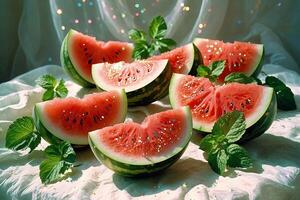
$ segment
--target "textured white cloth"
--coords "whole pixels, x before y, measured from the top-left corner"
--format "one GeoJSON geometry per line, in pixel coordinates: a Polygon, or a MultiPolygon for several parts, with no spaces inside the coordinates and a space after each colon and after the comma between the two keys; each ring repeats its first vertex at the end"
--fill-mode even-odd
{"type": "MultiPolygon", "coordinates": [[[[50,73],[57,77],[62,77],[67,80],[66,84],[70,91],[70,96],[81,96],[89,91],[84,89],[70,81],[65,76],[61,68],[57,66],[46,66],[27,73],[13,80],[0,85],[0,199],[84,199],[159,199],[262,199],[267,200],[298,199],[300,187],[300,111],[279,112],[276,120],[268,131],[262,136],[246,144],[245,147],[255,160],[255,170],[248,172],[236,170],[228,176],[224,177],[219,176],[212,171],[203,156],[203,152],[198,149],[199,136],[196,132],[193,138],[181,159],[163,173],[152,177],[135,179],[125,178],[115,174],[97,161],[89,149],[77,152],[78,161],[81,165],[75,168],[70,177],[66,180],[47,186],[42,185],[38,175],[39,171],[38,166],[43,158],[43,154],[40,150],[46,147],[47,143],[43,141],[39,148],[28,155],[11,151],[3,147],[7,128],[12,121],[19,117],[31,114],[33,105],[41,100],[42,89],[37,87],[34,82],[40,75],[50,73]]],[[[292,71],[285,70],[278,65],[264,65],[264,72],[278,76],[288,84],[296,95],[297,106],[300,107],[300,76],[292,71]]],[[[146,107],[129,109],[127,120],[141,121],[146,115],[170,108],[167,98],[159,102],[156,102],[146,107]]]]}

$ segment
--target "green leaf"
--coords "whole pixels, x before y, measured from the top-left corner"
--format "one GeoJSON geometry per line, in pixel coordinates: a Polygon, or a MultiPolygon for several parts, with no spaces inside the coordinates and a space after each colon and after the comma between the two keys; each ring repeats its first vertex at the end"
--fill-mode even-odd
{"type": "Polygon", "coordinates": [[[227,151],[228,159],[227,163],[229,167],[236,168],[249,168],[253,167],[253,162],[246,150],[240,146],[236,144],[232,144],[228,146],[226,150],[227,151]]]}
{"type": "Polygon", "coordinates": [[[222,149],[216,152],[213,152],[209,153],[208,158],[208,162],[212,169],[218,174],[222,175],[225,171],[227,163],[228,157],[224,149],[222,149]]]}
{"type": "Polygon", "coordinates": [[[133,58],[137,60],[144,59],[148,58],[149,57],[148,44],[145,42],[138,42],[140,43],[135,43],[134,49],[133,52],[133,58]]]}
{"type": "Polygon", "coordinates": [[[268,86],[273,87],[276,95],[277,103],[278,108],[282,110],[293,110],[297,109],[296,103],[294,97],[294,95],[290,88],[285,85],[282,81],[277,78],[273,76],[267,76],[265,81],[268,86]]]}
{"type": "Polygon", "coordinates": [[[172,39],[168,38],[163,38],[156,41],[161,45],[159,46],[167,47],[168,47],[168,48],[172,46],[176,46],[176,42],[172,39]]]}
{"type": "Polygon", "coordinates": [[[32,118],[27,116],[25,116],[14,121],[9,127],[7,131],[6,138],[6,142],[5,146],[10,149],[17,150],[24,150],[28,148],[30,148],[30,152],[34,150],[38,145],[40,143],[41,139],[40,135],[36,132],[34,130],[34,123],[32,118]]]}
{"type": "Polygon", "coordinates": [[[207,134],[209,135],[207,135],[201,140],[200,145],[200,149],[208,153],[217,148],[218,146],[218,140],[219,135],[207,134]]]}
{"type": "Polygon", "coordinates": [[[48,75],[44,75],[40,77],[36,80],[36,83],[42,87],[42,88],[47,89],[53,89],[55,87],[56,83],[56,79],[52,76],[47,74],[48,75]]]}
{"type": "Polygon", "coordinates": [[[50,100],[54,98],[55,96],[54,90],[52,89],[47,89],[44,93],[42,99],[44,101],[50,100]]]}
{"type": "Polygon", "coordinates": [[[258,82],[252,77],[249,77],[246,75],[242,73],[238,72],[235,72],[230,74],[225,77],[224,82],[227,83],[235,82],[247,84],[250,83],[254,83],[258,82]]]}
{"type": "Polygon", "coordinates": [[[150,24],[149,29],[149,34],[152,39],[159,39],[164,37],[166,33],[167,29],[167,26],[165,21],[163,17],[162,16],[158,16],[154,18],[150,24]]]}
{"type": "Polygon", "coordinates": [[[140,42],[141,41],[146,41],[146,33],[142,31],[136,29],[132,29],[128,32],[129,38],[129,39],[135,42],[136,43],[140,42]]]}
{"type": "Polygon", "coordinates": [[[57,97],[61,97],[62,98],[66,97],[68,93],[68,89],[65,87],[64,83],[65,83],[63,79],[61,79],[59,83],[56,87],[55,89],[56,95],[57,97]]]}
{"type": "Polygon", "coordinates": [[[236,111],[232,111],[234,112],[227,113],[218,119],[218,121],[214,124],[212,132],[212,134],[220,135],[218,134],[224,135],[228,142],[228,143],[232,143],[238,141],[242,136],[245,132],[246,125],[244,116],[242,112],[236,111]]]}
{"type": "Polygon", "coordinates": [[[42,162],[40,166],[40,178],[42,182],[46,184],[51,183],[60,179],[66,171],[72,167],[76,157],[75,151],[73,149],[70,143],[64,141],[58,144],[48,146],[45,150],[46,155],[47,159],[42,162]]]}
{"type": "Polygon", "coordinates": [[[225,63],[227,63],[223,60],[221,61],[216,61],[212,63],[210,67],[211,69],[211,77],[214,81],[221,75],[225,68],[225,63]]]}
{"type": "Polygon", "coordinates": [[[203,65],[199,65],[201,66],[198,66],[197,71],[197,76],[200,77],[209,77],[211,73],[211,72],[210,68],[203,65]]]}

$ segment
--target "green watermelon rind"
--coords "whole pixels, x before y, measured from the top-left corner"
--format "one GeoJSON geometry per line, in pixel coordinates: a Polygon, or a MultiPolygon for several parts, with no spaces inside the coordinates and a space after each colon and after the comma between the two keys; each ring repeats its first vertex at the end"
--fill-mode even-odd
{"type": "MultiPolygon", "coordinates": [[[[171,69],[167,60],[161,60],[159,61],[152,61],[155,62],[160,62],[161,71],[156,78],[146,83],[142,83],[139,87],[137,86],[136,90],[126,92],[128,101],[128,106],[143,106],[149,104],[162,98],[167,95],[168,88],[172,74],[172,73],[171,69]]],[[[105,91],[108,91],[112,89],[112,87],[117,88],[116,86],[111,86],[107,85],[102,81],[100,76],[97,70],[98,66],[100,68],[101,63],[100,65],[93,65],[92,68],[92,76],[94,80],[97,87],[105,91]]]]}
{"type": "MultiPolygon", "coordinates": [[[[81,137],[75,138],[75,137],[70,140],[70,138],[65,137],[63,133],[59,133],[62,131],[58,130],[54,130],[56,129],[54,124],[51,124],[46,121],[48,120],[44,118],[42,107],[45,102],[40,102],[42,103],[38,103],[34,106],[33,113],[33,114],[35,125],[41,136],[46,141],[51,144],[56,144],[60,142],[61,141],[67,141],[75,145],[88,145],[88,139],[86,136],[86,140],[81,137]]],[[[127,99],[126,94],[124,90],[120,90],[121,104],[121,110],[117,124],[118,123],[122,122],[125,120],[127,113],[127,99]]]]}
{"type": "MultiPolygon", "coordinates": [[[[250,76],[257,77],[261,70],[263,62],[264,54],[264,45],[262,44],[254,44],[252,45],[256,45],[257,50],[257,54],[256,58],[253,63],[251,67],[250,66],[250,71],[246,72],[242,72],[248,76],[250,76]]],[[[204,40],[208,40],[204,38],[196,38],[193,40],[193,44],[194,43],[196,47],[197,45],[197,44],[204,40]]]]}
{"type": "Polygon", "coordinates": [[[190,110],[187,106],[182,108],[185,114],[187,125],[185,132],[185,136],[181,142],[181,143],[177,145],[175,149],[167,154],[162,156],[141,159],[141,162],[137,158],[133,159],[129,159],[125,156],[121,156],[117,157],[107,149],[109,147],[103,147],[100,142],[98,142],[97,132],[89,132],[89,143],[92,150],[97,159],[110,169],[121,175],[130,177],[143,176],[149,175],[165,169],[170,166],[178,160],[184,152],[187,147],[192,136],[192,120],[190,110]]]}
{"type": "MultiPolygon", "coordinates": [[[[244,136],[244,140],[246,141],[262,134],[264,132],[269,128],[273,121],[275,116],[276,110],[274,111],[276,108],[276,98],[274,98],[274,93],[273,88],[264,86],[264,96],[261,102],[264,102],[257,108],[258,112],[256,112],[250,117],[246,118],[246,127],[248,131],[247,136],[244,136]],[[260,127],[259,129],[256,127],[260,127]]],[[[181,106],[177,99],[176,94],[176,90],[178,83],[181,78],[186,75],[178,74],[174,73],[171,79],[169,90],[169,97],[172,108],[177,108],[181,106]]],[[[208,133],[211,132],[214,124],[214,122],[210,122],[206,124],[203,122],[198,122],[195,120],[193,120],[193,128],[199,131],[208,133]]]]}
{"type": "Polygon", "coordinates": [[[65,72],[70,76],[73,81],[82,86],[87,88],[94,87],[95,87],[94,83],[93,83],[90,81],[83,78],[77,71],[69,55],[68,47],[68,43],[73,34],[77,34],[75,33],[77,32],[71,29],[66,36],[63,41],[61,47],[60,54],[60,58],[62,66],[65,72]]]}
{"type": "Polygon", "coordinates": [[[199,65],[203,65],[203,61],[201,53],[197,47],[196,47],[194,43],[191,43],[193,48],[193,63],[188,73],[190,75],[195,75],[193,76],[197,75],[197,69],[199,65]]]}

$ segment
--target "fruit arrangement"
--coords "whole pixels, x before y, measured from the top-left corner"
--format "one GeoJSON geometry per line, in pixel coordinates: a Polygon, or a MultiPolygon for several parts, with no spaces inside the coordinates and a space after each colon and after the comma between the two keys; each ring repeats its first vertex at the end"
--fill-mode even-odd
{"type": "Polygon", "coordinates": [[[40,177],[42,182],[46,184],[55,182],[73,166],[76,159],[74,149],[89,145],[95,156],[100,162],[117,173],[126,176],[144,176],[164,170],[178,160],[188,146],[193,130],[204,137],[199,145],[208,156],[208,163],[215,172],[222,175],[228,167],[248,168],[252,166],[252,161],[246,150],[239,145],[261,135],[271,126],[277,111],[277,105],[284,110],[295,109],[295,103],[292,91],[275,77],[267,76],[264,84],[256,77],[260,73],[263,56],[263,45],[243,42],[225,43],[221,41],[197,38],[191,43],[172,49],[177,43],[173,40],[165,37],[167,27],[163,17],[156,17],[150,24],[148,37],[144,31],[133,29],[129,32],[129,37],[134,43],[115,41],[104,42],[71,29],[62,43],[60,55],[62,67],[72,80],[83,87],[97,87],[99,92],[87,95],[81,99],[67,96],[68,92],[63,80],[58,81],[50,75],[44,75],[36,81],[44,89],[43,102],[37,103],[33,109],[33,117],[24,117],[16,120],[8,129],[6,139],[6,147],[14,150],[35,149],[39,144],[42,138],[50,144],[44,151],[47,158],[40,164],[40,177]],[[173,109],[147,116],[141,124],[133,122],[125,122],[128,107],[147,105],[168,95],[173,109]],[[284,105],[283,101],[289,102],[289,106],[284,105]]]}

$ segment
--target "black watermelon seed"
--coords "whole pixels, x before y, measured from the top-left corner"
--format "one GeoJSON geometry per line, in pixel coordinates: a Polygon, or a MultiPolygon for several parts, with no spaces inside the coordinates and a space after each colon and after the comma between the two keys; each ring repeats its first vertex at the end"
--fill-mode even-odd
{"type": "Polygon", "coordinates": [[[89,59],[88,62],[88,64],[92,64],[92,59],[89,59]]]}
{"type": "Polygon", "coordinates": [[[76,123],[77,121],[75,117],[73,120],[73,123],[76,123]]]}
{"type": "Polygon", "coordinates": [[[81,117],[80,122],[81,127],[83,124],[83,119],[81,117]]]}

